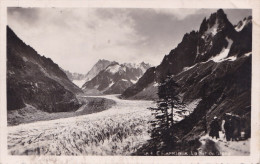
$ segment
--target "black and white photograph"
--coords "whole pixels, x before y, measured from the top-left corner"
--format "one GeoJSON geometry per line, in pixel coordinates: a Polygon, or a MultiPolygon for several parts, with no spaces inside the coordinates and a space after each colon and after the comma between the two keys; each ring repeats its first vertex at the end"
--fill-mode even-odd
{"type": "Polygon", "coordinates": [[[252,79],[252,57],[259,54],[253,54],[253,27],[254,21],[253,10],[249,8],[168,8],[86,7],[16,7],[7,7],[6,15],[7,22],[6,27],[6,126],[7,153],[10,156],[149,156],[183,156],[251,156],[252,140],[252,79]]]}

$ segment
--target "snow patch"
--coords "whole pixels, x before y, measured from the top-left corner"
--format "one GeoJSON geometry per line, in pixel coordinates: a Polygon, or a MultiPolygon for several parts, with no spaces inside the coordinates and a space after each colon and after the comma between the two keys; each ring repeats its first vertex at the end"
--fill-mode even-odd
{"type": "Polygon", "coordinates": [[[217,33],[218,27],[219,23],[218,25],[218,21],[216,18],[216,21],[214,25],[210,28],[208,26],[208,31],[207,29],[206,34],[212,34],[214,37],[217,33]]]}
{"type": "Polygon", "coordinates": [[[250,153],[250,138],[246,140],[235,141],[226,141],[226,139],[225,135],[221,130],[219,133],[219,137],[221,138],[216,139],[209,136],[209,134],[207,134],[201,137],[199,140],[201,143],[202,144],[198,150],[199,150],[199,155],[206,155],[204,154],[209,152],[211,152],[210,151],[206,145],[210,142],[207,141],[211,141],[214,142],[214,143],[218,149],[221,156],[248,156],[250,153]]]}
{"type": "Polygon", "coordinates": [[[142,73],[145,73],[146,69],[147,70],[143,65],[142,63],[137,64],[135,63],[123,63],[122,65],[131,69],[131,68],[134,69],[141,69],[142,73]]]}
{"type": "Polygon", "coordinates": [[[127,81],[129,80],[123,79],[121,80],[123,81],[127,81]]]}
{"type": "Polygon", "coordinates": [[[109,84],[108,88],[109,88],[115,83],[113,82],[109,84]]]}
{"type": "Polygon", "coordinates": [[[194,100],[188,104],[185,108],[185,110],[189,111],[187,112],[185,112],[184,115],[188,115],[194,111],[194,110],[202,99],[196,99],[194,100]]]}
{"type": "Polygon", "coordinates": [[[140,68],[142,71],[142,73],[145,73],[146,69],[142,66],[140,68]]]}
{"type": "Polygon", "coordinates": [[[243,24],[239,27],[235,27],[235,29],[238,33],[239,32],[243,29],[246,24],[244,21],[243,24]]]}
{"type": "Polygon", "coordinates": [[[238,32],[242,31],[246,24],[247,25],[251,20],[250,19],[246,19],[241,22],[239,22],[239,23],[235,28],[236,31],[238,32]]]}
{"type": "Polygon", "coordinates": [[[123,63],[123,65],[129,68],[133,68],[138,69],[136,68],[140,67],[140,64],[132,63],[123,63]]]}
{"type": "Polygon", "coordinates": [[[195,65],[189,67],[185,67],[184,66],[183,71],[186,71],[196,66],[196,63],[195,65]]]}
{"type": "Polygon", "coordinates": [[[119,71],[120,67],[119,65],[112,65],[114,66],[110,66],[105,70],[108,71],[113,74],[114,74],[119,71]]]}
{"type": "Polygon", "coordinates": [[[136,80],[131,80],[133,79],[129,80],[134,84],[138,81],[136,80]]]}
{"type": "Polygon", "coordinates": [[[126,72],[126,67],[123,67],[122,70],[126,72]]]}
{"type": "Polygon", "coordinates": [[[243,55],[247,57],[253,54],[251,53],[253,52],[247,52],[249,53],[247,53],[243,55]]]}
{"type": "Polygon", "coordinates": [[[197,46],[196,49],[196,59],[199,54],[199,46],[197,46]]]}
{"type": "Polygon", "coordinates": [[[154,82],[153,86],[156,87],[160,85],[156,82],[154,82]]]}
{"type": "Polygon", "coordinates": [[[25,57],[22,57],[23,61],[26,62],[29,60],[25,57]]]}
{"type": "Polygon", "coordinates": [[[232,56],[228,58],[225,60],[234,61],[238,58],[236,56],[232,56]]]}
{"type": "Polygon", "coordinates": [[[226,39],[228,42],[228,46],[227,47],[222,49],[222,50],[219,54],[212,58],[210,59],[213,60],[215,62],[220,62],[224,61],[224,60],[228,55],[229,52],[232,44],[233,44],[233,40],[230,39],[226,37],[226,39]]]}

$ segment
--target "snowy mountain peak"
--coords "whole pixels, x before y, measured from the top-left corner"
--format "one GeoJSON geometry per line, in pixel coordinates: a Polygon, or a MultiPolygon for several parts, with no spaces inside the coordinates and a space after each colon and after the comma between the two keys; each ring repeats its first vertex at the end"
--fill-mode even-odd
{"type": "Polygon", "coordinates": [[[134,84],[145,72],[150,66],[150,65],[143,62],[139,64],[131,63],[125,63],[121,64],[114,62],[108,66],[103,70],[96,76],[91,80],[85,83],[82,87],[85,92],[88,93],[88,90],[94,90],[92,89],[98,90],[96,91],[100,93],[111,94],[116,94],[121,93],[127,88],[134,84]]]}
{"type": "Polygon", "coordinates": [[[209,18],[207,19],[205,18],[202,23],[200,27],[199,33],[203,36],[203,35],[208,34],[208,35],[211,34],[213,36],[217,34],[219,32],[226,29],[231,27],[232,29],[232,25],[227,18],[227,17],[223,10],[221,9],[215,13],[211,14],[209,18]]]}
{"type": "Polygon", "coordinates": [[[239,21],[237,25],[235,25],[235,30],[238,32],[240,32],[244,27],[250,23],[252,23],[252,16],[248,16],[250,17],[245,17],[243,20],[239,21]]]}
{"type": "Polygon", "coordinates": [[[107,67],[112,64],[113,64],[117,63],[113,61],[109,61],[104,59],[99,59],[98,61],[91,69],[86,75],[86,76],[84,80],[85,82],[90,80],[95,77],[98,73],[107,67]]]}
{"type": "Polygon", "coordinates": [[[123,68],[118,64],[115,64],[108,66],[105,71],[107,71],[113,74],[117,73],[118,72],[123,70],[123,68]]]}
{"type": "Polygon", "coordinates": [[[152,66],[148,63],[143,62],[139,63],[138,64],[136,63],[124,63],[121,65],[128,67],[128,68],[132,68],[136,69],[141,68],[142,70],[146,70],[152,66]]]}
{"type": "Polygon", "coordinates": [[[122,66],[125,66],[129,68],[137,68],[138,66],[138,64],[134,63],[123,63],[122,66]]]}
{"type": "Polygon", "coordinates": [[[89,81],[96,76],[99,72],[103,70],[108,66],[112,64],[113,64],[117,63],[113,61],[109,61],[105,59],[99,59],[96,64],[92,67],[90,71],[86,74],[72,73],[68,71],[64,70],[63,70],[66,74],[69,79],[75,84],[79,87],[83,87],[81,86],[87,81],[89,81]]]}
{"type": "MultiPolygon", "coordinates": [[[[215,13],[211,14],[209,18],[207,19],[205,18],[202,23],[200,27],[198,39],[198,45],[196,50],[197,52],[195,63],[200,62],[204,62],[210,59],[215,56],[217,56],[221,53],[223,56],[222,50],[226,48],[227,47],[229,42],[228,42],[226,38],[233,40],[236,32],[233,25],[231,24],[223,10],[219,10],[215,13]]],[[[226,51],[224,52],[227,52],[227,48],[226,51]]]]}

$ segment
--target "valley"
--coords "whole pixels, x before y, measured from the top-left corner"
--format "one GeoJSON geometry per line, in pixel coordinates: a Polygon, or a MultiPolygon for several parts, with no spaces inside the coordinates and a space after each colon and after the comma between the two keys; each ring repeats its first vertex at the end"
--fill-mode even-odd
{"type": "MultiPolygon", "coordinates": [[[[147,144],[150,137],[149,132],[152,128],[149,121],[155,120],[151,112],[148,108],[156,106],[153,101],[135,100],[123,100],[118,98],[119,95],[104,95],[102,96],[85,96],[81,98],[96,99],[106,99],[116,103],[111,108],[97,113],[78,115],[67,113],[57,113],[54,115],[47,115],[51,118],[43,117],[41,122],[39,119],[35,122],[22,124],[8,127],[8,150],[10,155],[131,155],[136,153],[143,145],[147,144]]],[[[214,151],[218,151],[219,155],[249,155],[249,141],[231,142],[226,142],[223,136],[220,140],[215,140],[206,135],[202,135],[200,138],[200,145],[198,148],[198,155],[208,155],[214,151]],[[209,146],[213,144],[215,146],[209,146]]],[[[199,99],[185,106],[187,110],[192,112],[197,106],[201,100],[199,99]]],[[[183,113],[175,116],[175,121],[181,121],[185,116],[183,113]]],[[[75,112],[78,113],[82,112],[82,107],[75,112]]]]}
{"type": "MultiPolygon", "coordinates": [[[[79,73],[71,72],[62,68],[51,59],[41,55],[35,50],[24,42],[7,25],[7,111],[8,133],[8,152],[12,155],[148,155],[155,155],[159,152],[163,155],[173,151],[197,152],[204,156],[208,152],[214,151],[221,155],[228,153],[232,155],[250,155],[251,121],[252,55],[252,17],[248,16],[236,24],[231,23],[223,9],[219,9],[202,20],[198,31],[194,30],[184,34],[182,39],[177,46],[160,59],[160,65],[154,66],[141,60],[135,63],[125,63],[117,58],[120,63],[113,59],[109,60],[103,59],[99,56],[95,59],[95,63],[88,72],[79,73]],[[227,121],[233,129],[230,133],[239,141],[235,143],[225,142],[223,137],[217,140],[212,139],[208,134],[212,129],[212,120],[215,120],[215,124],[221,124],[227,121]]],[[[75,68],[77,63],[72,63],[75,68]]]]}
{"type": "Polygon", "coordinates": [[[115,95],[108,95],[106,96],[99,96],[96,98],[104,98],[115,101],[116,105],[107,110],[91,114],[45,121],[41,121],[25,124],[21,124],[17,126],[12,126],[8,127],[8,148],[9,154],[16,155],[130,155],[146,142],[149,138],[148,131],[150,127],[148,122],[152,116],[149,109],[146,108],[156,105],[152,101],[134,100],[136,101],[118,99],[115,95]]]}

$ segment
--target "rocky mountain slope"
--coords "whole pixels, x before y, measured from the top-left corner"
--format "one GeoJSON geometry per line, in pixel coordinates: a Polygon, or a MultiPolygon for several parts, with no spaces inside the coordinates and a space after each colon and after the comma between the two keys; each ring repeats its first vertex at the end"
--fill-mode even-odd
{"type": "Polygon", "coordinates": [[[180,86],[178,92],[184,103],[188,103],[196,99],[202,99],[198,105],[190,115],[181,121],[175,124],[174,128],[176,137],[180,139],[179,142],[193,140],[205,133],[205,121],[208,127],[214,116],[218,116],[219,120],[223,119],[225,113],[232,113],[241,117],[243,121],[242,129],[250,137],[251,105],[251,99],[252,49],[252,16],[246,18],[234,26],[230,23],[224,11],[221,9],[211,15],[208,19],[204,19],[200,27],[199,31],[195,31],[185,34],[180,44],[167,55],[163,59],[159,66],[148,69],[138,82],[126,90],[121,97],[131,99],[157,99],[157,86],[159,81],[167,74],[171,74],[174,79],[180,86]]]}
{"type": "Polygon", "coordinates": [[[16,35],[8,26],[7,29],[7,110],[13,110],[18,109],[26,106],[27,103],[43,111],[51,112],[72,111],[78,108],[80,105],[75,95],[82,92],[80,88],[79,88],[70,81],[64,72],[60,69],[58,65],[54,63],[51,59],[39,55],[33,48],[26,44],[20,39],[16,35]]]}
{"type": "Polygon", "coordinates": [[[116,62],[112,62],[104,59],[100,59],[91,69],[87,74],[73,73],[72,73],[69,71],[64,70],[64,71],[70,80],[79,87],[83,87],[81,86],[88,81],[89,81],[96,76],[99,72],[103,70],[109,65],[113,63],[115,63],[116,62]]]}
{"type": "Polygon", "coordinates": [[[91,80],[85,83],[82,87],[82,89],[86,92],[92,91],[92,94],[94,89],[97,94],[97,92],[107,94],[120,94],[127,88],[134,84],[143,74],[150,66],[150,65],[143,62],[139,64],[132,64],[128,63],[120,64],[116,62],[112,63],[103,70],[91,80]]]}
{"type": "Polygon", "coordinates": [[[89,81],[97,75],[108,66],[116,62],[112,61],[109,61],[104,59],[100,59],[91,69],[86,75],[85,82],[89,81]]]}
{"type": "Polygon", "coordinates": [[[232,61],[246,54],[247,53],[251,52],[252,43],[251,42],[252,38],[251,34],[252,28],[251,17],[245,18],[243,21],[247,23],[243,25],[243,30],[236,31],[237,25],[235,27],[230,23],[225,14],[223,10],[218,10],[217,12],[212,14],[208,19],[204,19],[200,27],[199,31],[193,31],[189,33],[185,34],[182,40],[175,49],[171,50],[169,54],[164,57],[160,65],[156,67],[152,67],[145,72],[144,76],[140,78],[138,82],[124,91],[121,98],[140,99],[155,99],[157,94],[148,94],[151,92],[156,93],[156,87],[161,78],[164,78],[167,73],[174,75],[176,75],[181,72],[184,72],[188,69],[190,69],[197,64],[201,63],[202,64],[206,62],[213,61],[218,64],[222,61],[232,61]]]}

